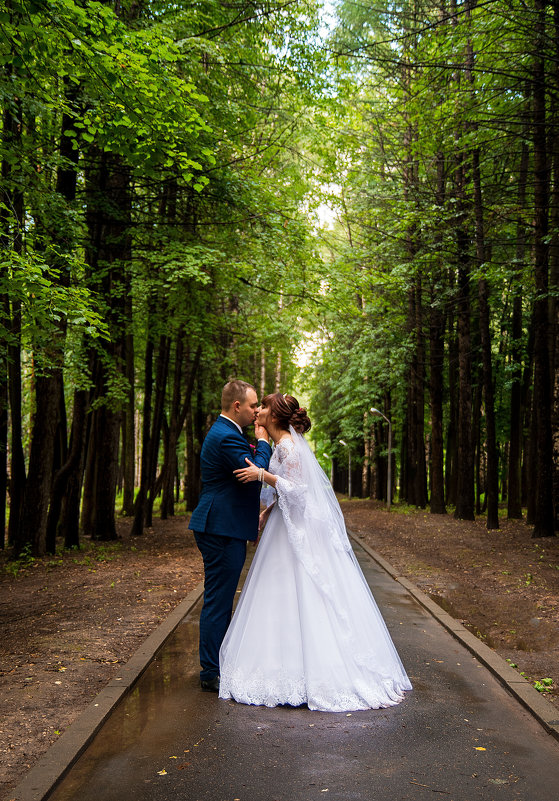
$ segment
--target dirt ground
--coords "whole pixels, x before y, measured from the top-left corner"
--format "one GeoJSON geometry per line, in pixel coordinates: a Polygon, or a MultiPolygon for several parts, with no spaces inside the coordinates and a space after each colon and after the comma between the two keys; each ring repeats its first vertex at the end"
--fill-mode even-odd
{"type": "MultiPolygon", "coordinates": [[[[154,520],[154,528],[135,540],[129,538],[130,521],[119,521],[119,542],[106,544],[85,543],[82,550],[15,565],[0,554],[0,620],[3,635],[0,644],[0,798],[5,795],[81,712],[150,633],[204,576],[200,556],[183,516],[165,521],[154,520]]],[[[348,527],[361,535],[378,552],[511,663],[531,681],[553,678],[549,699],[559,704],[559,538],[531,540],[531,531],[523,522],[502,520],[501,530],[487,533],[483,519],[472,523],[404,508],[387,513],[380,503],[368,501],[341,501],[348,527]]]]}
{"type": "Polygon", "coordinates": [[[154,527],[139,538],[129,539],[130,521],[119,521],[120,540],[114,543],[86,543],[82,550],[31,562],[13,575],[15,566],[0,556],[0,623],[2,634],[0,647],[0,799],[19,782],[25,773],[81,712],[173,608],[203,579],[201,556],[182,516],[164,521],[154,520],[154,527]]]}
{"type": "Polygon", "coordinates": [[[532,683],[538,682],[547,698],[559,707],[559,537],[531,539],[531,528],[521,521],[500,520],[500,530],[487,532],[483,518],[473,522],[459,521],[448,515],[432,515],[428,512],[407,508],[389,512],[378,502],[362,500],[341,502],[347,526],[361,536],[369,545],[487,644],[507,660],[532,683]],[[548,688],[542,679],[554,679],[548,688]]]}

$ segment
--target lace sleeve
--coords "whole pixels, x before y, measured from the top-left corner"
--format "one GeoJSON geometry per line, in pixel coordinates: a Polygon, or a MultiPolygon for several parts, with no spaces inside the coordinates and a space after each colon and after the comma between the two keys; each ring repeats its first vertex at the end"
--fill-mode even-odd
{"type": "Polygon", "coordinates": [[[328,478],[320,467],[304,438],[291,429],[291,439],[285,439],[278,443],[270,464],[271,471],[277,476],[276,490],[279,508],[285,523],[288,539],[295,556],[323,593],[329,595],[332,588],[328,576],[328,570],[323,561],[323,554],[328,553],[330,545],[339,551],[348,553],[354,558],[347,535],[344,518],[328,478]]]}
{"type": "Polygon", "coordinates": [[[286,439],[279,442],[276,448],[277,472],[276,489],[278,504],[283,516],[288,530],[288,534],[293,544],[300,542],[304,535],[304,525],[307,494],[307,485],[303,473],[301,461],[297,450],[290,439],[286,439]]]}
{"type": "Polygon", "coordinates": [[[291,494],[303,495],[305,487],[301,461],[293,443],[289,438],[279,442],[276,448],[277,472],[277,478],[276,489],[280,488],[280,492],[285,495],[291,494]]]}

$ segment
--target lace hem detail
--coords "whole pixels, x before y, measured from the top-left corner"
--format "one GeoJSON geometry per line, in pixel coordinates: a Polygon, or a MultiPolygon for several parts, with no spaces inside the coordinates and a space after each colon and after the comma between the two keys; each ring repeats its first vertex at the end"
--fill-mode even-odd
{"type": "Polygon", "coordinates": [[[219,697],[225,700],[234,700],[240,703],[259,706],[275,707],[281,705],[287,705],[295,707],[305,704],[313,711],[344,712],[372,709],[385,708],[399,704],[404,698],[404,692],[412,687],[402,685],[391,679],[385,679],[374,689],[368,686],[356,687],[352,691],[346,690],[337,693],[323,685],[312,686],[304,677],[295,677],[277,674],[276,676],[252,676],[248,678],[239,671],[221,675],[219,697]]]}

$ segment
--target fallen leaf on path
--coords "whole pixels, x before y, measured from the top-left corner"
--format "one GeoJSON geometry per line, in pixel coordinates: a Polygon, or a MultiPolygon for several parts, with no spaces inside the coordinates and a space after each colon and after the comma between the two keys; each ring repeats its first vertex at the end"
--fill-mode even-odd
{"type": "Polygon", "coordinates": [[[167,772],[164,768],[163,770],[156,772],[159,773],[157,774],[162,776],[167,775],[167,772]]]}
{"type": "Polygon", "coordinates": [[[415,786],[418,786],[426,788],[431,790],[436,793],[446,794],[450,795],[451,794],[447,791],[441,790],[433,788],[428,785],[424,784],[422,784],[413,780],[412,779],[409,783],[415,786]]]}

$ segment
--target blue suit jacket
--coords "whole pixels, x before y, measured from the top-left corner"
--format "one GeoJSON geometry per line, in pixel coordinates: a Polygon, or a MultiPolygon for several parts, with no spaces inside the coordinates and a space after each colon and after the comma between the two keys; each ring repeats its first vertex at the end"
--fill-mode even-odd
{"type": "Polygon", "coordinates": [[[260,482],[240,483],[233,474],[234,469],[246,467],[245,457],[260,467],[267,468],[272,451],[270,445],[262,439],[258,443],[254,454],[250,448],[248,443],[232,421],[220,416],[213,425],[205,438],[201,452],[201,464],[202,488],[199,502],[190,519],[189,528],[198,532],[231,537],[244,540],[256,540],[258,532],[260,482]]]}

